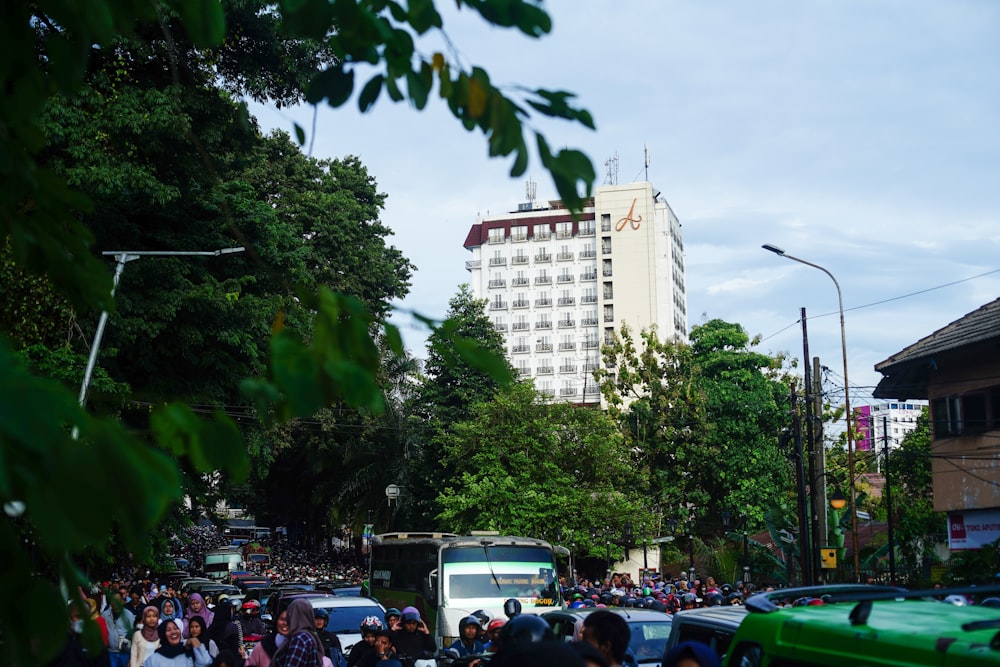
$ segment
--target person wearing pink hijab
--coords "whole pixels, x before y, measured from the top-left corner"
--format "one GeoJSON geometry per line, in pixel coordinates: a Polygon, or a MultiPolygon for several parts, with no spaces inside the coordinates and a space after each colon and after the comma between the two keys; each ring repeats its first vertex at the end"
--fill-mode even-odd
{"type": "Polygon", "coordinates": [[[132,637],[130,654],[129,667],[141,667],[147,658],[155,652],[160,646],[160,640],[157,632],[160,618],[159,609],[156,605],[150,604],[143,609],[139,627],[132,637]]]}
{"type": "Polygon", "coordinates": [[[203,596],[199,593],[194,593],[189,597],[187,608],[184,614],[185,626],[183,635],[186,639],[189,635],[187,624],[192,617],[199,616],[203,619],[206,628],[211,624],[214,618],[214,612],[208,608],[203,596]]]}

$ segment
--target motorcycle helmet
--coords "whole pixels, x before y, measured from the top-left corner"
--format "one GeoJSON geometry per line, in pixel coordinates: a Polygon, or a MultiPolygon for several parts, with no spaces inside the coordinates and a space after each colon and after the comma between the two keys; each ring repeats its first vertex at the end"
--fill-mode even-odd
{"type": "Polygon", "coordinates": [[[314,608],[314,618],[322,618],[328,620],[329,618],[329,613],[326,609],[322,608],[314,608]]]}
{"type": "Polygon", "coordinates": [[[722,606],[723,602],[723,595],[716,593],[707,596],[706,601],[706,606],[712,607],[717,606],[722,606]]]}
{"type": "Polygon", "coordinates": [[[398,609],[394,608],[388,608],[384,614],[384,618],[386,625],[390,625],[389,617],[401,618],[401,613],[398,609]]]}
{"type": "Polygon", "coordinates": [[[474,625],[478,628],[481,627],[480,619],[473,615],[471,615],[461,619],[459,623],[459,634],[462,635],[464,631],[464,629],[470,625],[474,625]]]}
{"type": "Polygon", "coordinates": [[[362,621],[360,625],[360,634],[375,634],[385,628],[383,624],[376,616],[367,616],[362,621]]]}
{"type": "Polygon", "coordinates": [[[489,614],[482,610],[477,610],[472,613],[471,616],[474,617],[479,625],[484,628],[489,622],[491,618],[489,614]]]}
{"type": "Polygon", "coordinates": [[[247,614],[256,614],[260,612],[261,606],[260,602],[254,599],[250,599],[243,602],[242,607],[243,612],[247,614]]]}
{"type": "Polygon", "coordinates": [[[546,621],[533,614],[521,614],[514,617],[504,625],[500,632],[499,639],[500,645],[504,647],[520,643],[531,643],[554,640],[554,634],[546,621]]]}
{"type": "Polygon", "coordinates": [[[514,598],[509,598],[504,603],[504,613],[510,620],[521,614],[522,608],[520,601],[514,598]]]}

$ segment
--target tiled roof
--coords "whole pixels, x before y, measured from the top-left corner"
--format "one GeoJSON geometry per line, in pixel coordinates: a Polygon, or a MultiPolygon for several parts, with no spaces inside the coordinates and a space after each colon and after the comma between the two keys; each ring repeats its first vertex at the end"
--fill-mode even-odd
{"type": "Polygon", "coordinates": [[[934,356],[968,347],[994,339],[1000,339],[1000,298],[960,318],[898,352],[887,359],[875,365],[875,369],[884,376],[873,393],[874,398],[903,399],[927,399],[928,370],[936,366],[934,356]]]}
{"type": "Polygon", "coordinates": [[[880,371],[899,364],[925,358],[938,353],[1000,337],[1000,298],[985,305],[925,337],[875,365],[875,370],[880,371]]]}

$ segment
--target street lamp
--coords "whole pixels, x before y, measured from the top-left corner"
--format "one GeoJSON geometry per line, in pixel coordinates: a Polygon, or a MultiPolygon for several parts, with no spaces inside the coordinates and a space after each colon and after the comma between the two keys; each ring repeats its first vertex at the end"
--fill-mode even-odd
{"type": "Polygon", "coordinates": [[[858,581],[860,571],[859,560],[856,501],[854,441],[851,426],[851,411],[849,393],[848,366],[843,304],[841,288],[834,275],[827,269],[819,265],[788,254],[783,249],[772,244],[763,244],[762,248],[783,257],[817,269],[826,274],[833,282],[837,290],[839,310],[845,392],[846,431],[848,448],[849,486],[850,503],[852,515],[851,522],[854,576],[854,581],[858,581]]]}
{"type": "MultiPolygon", "coordinates": [[[[126,263],[148,256],[219,256],[225,254],[241,253],[245,251],[245,247],[233,247],[209,251],[104,251],[101,255],[115,257],[116,263],[111,294],[113,299],[126,263]]],[[[80,405],[85,407],[92,375],[108,318],[108,311],[104,310],[101,314],[90,352],[78,399],[80,405]]]]}

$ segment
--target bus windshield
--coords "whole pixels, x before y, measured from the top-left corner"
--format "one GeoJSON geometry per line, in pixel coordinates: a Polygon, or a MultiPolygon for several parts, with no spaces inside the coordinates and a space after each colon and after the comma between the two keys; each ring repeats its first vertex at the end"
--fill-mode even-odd
{"type": "Polygon", "coordinates": [[[554,566],[551,551],[542,548],[509,546],[488,547],[467,547],[446,549],[442,552],[443,592],[446,603],[467,607],[500,607],[505,599],[516,598],[525,606],[538,607],[559,606],[559,599],[554,566]]]}

